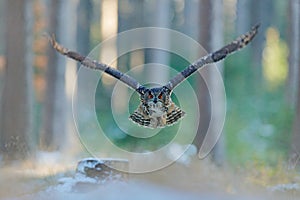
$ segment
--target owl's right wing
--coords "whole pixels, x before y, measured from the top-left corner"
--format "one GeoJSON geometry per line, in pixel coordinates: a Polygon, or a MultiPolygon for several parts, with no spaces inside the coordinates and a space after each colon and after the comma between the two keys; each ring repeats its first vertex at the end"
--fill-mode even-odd
{"type": "Polygon", "coordinates": [[[168,88],[171,91],[182,82],[202,67],[208,64],[217,62],[225,58],[226,56],[231,54],[239,50],[244,47],[250,42],[251,42],[257,33],[260,24],[256,24],[258,25],[253,26],[251,30],[248,32],[242,35],[235,40],[216,51],[212,53],[207,54],[206,56],[202,57],[187,67],[182,71],[180,72],[167,83],[164,87],[168,88]]]}
{"type": "Polygon", "coordinates": [[[137,90],[142,88],[141,84],[136,80],[133,78],[123,73],[118,70],[113,68],[106,64],[95,61],[88,57],[81,55],[78,53],[74,51],[72,51],[66,48],[60,44],[56,41],[54,35],[52,37],[48,35],[46,35],[47,38],[50,43],[55,50],[61,54],[66,56],[74,60],[79,62],[84,66],[93,69],[100,70],[108,74],[121,81],[133,89],[139,92],[139,90],[137,90]]]}

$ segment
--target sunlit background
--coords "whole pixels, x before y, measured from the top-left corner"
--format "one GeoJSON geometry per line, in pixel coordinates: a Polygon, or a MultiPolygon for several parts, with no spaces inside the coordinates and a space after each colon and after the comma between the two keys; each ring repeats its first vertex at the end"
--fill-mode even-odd
{"type": "MultiPolygon", "coordinates": [[[[300,0],[264,0],[260,1],[242,0],[76,0],[69,1],[57,0],[1,0],[0,5],[0,152],[0,197],[13,197],[16,193],[6,185],[7,180],[19,187],[18,196],[43,190],[54,183],[57,175],[74,169],[78,159],[91,156],[80,140],[73,118],[72,107],[72,98],[78,86],[76,80],[79,64],[54,52],[43,35],[46,32],[55,35],[58,41],[67,47],[87,56],[91,52],[91,56],[124,72],[148,63],[157,63],[169,66],[178,71],[190,64],[187,60],[170,52],[154,49],[139,49],[117,57],[119,51],[117,42],[98,50],[97,45],[121,32],[142,27],[157,27],[168,28],[185,34],[201,44],[208,52],[216,50],[245,32],[257,23],[261,24],[258,35],[248,47],[218,63],[217,66],[223,77],[226,93],[226,117],[222,136],[214,149],[206,159],[200,160],[195,152],[173,165],[157,172],[131,178],[157,185],[195,194],[205,191],[209,193],[219,192],[231,194],[239,194],[247,188],[266,188],[282,184],[299,183],[300,133],[300,79],[300,0]],[[26,183],[33,184],[31,188],[25,187],[26,183]],[[214,182],[206,185],[203,180],[214,182]],[[20,178],[12,181],[16,175],[20,178]]],[[[171,140],[178,125],[165,129],[156,137],[138,140],[120,131],[112,116],[111,104],[115,104],[116,112],[122,114],[128,109],[132,112],[138,104],[138,98],[136,94],[130,97],[130,105],[123,101],[131,94],[130,89],[119,91],[118,101],[111,103],[111,95],[117,80],[103,73],[95,94],[96,116],[108,137],[116,145],[133,152],[146,152],[163,146],[171,140]]],[[[201,119],[196,137],[193,142],[193,148],[199,150],[205,136],[211,115],[211,101],[205,83],[198,73],[188,79],[198,96],[201,119]]],[[[172,74],[168,72],[160,72],[148,67],[140,67],[135,72],[143,76],[149,76],[155,82],[168,80],[172,74]]],[[[145,35],[167,45],[172,46],[172,42],[167,35],[145,35]]],[[[136,128],[124,115],[124,123],[128,123],[128,130],[137,135],[142,128],[136,128]]],[[[93,125],[86,121],[86,132],[80,132],[88,137],[99,134],[90,132],[88,127],[93,125]]],[[[191,57],[201,57],[187,46],[181,46],[183,50],[190,53],[191,57]]],[[[296,196],[300,193],[298,189],[281,194],[296,196]]],[[[100,150],[106,145],[101,141],[93,140],[100,150]]],[[[82,112],[81,116],[89,116],[94,113],[82,112]]],[[[206,84],[214,84],[213,75],[206,84]]],[[[214,92],[219,93],[221,89],[215,86],[214,92]]],[[[136,45],[128,42],[128,48],[136,45]]],[[[186,130],[187,134],[192,130],[186,130]]]]}

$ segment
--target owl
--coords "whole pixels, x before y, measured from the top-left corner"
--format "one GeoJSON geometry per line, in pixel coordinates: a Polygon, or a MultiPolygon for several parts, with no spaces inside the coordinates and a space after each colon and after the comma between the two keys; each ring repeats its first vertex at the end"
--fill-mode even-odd
{"type": "Polygon", "coordinates": [[[171,98],[171,96],[173,89],[203,66],[208,64],[217,62],[223,59],[228,55],[234,53],[247,45],[254,38],[258,31],[259,25],[254,25],[250,31],[242,35],[235,40],[216,51],[208,54],[200,58],[188,66],[171,79],[164,85],[160,87],[148,88],[142,85],[136,80],[134,78],[127,75],[118,70],[113,68],[106,64],[93,60],[74,51],[69,50],[57,42],[54,36],[51,37],[47,35],[48,40],[54,49],[61,54],[81,63],[84,66],[93,69],[102,71],[121,81],[134,90],[140,95],[140,104],[136,110],[129,117],[133,122],[141,126],[149,128],[161,128],[175,124],[177,122],[185,116],[185,112],[175,105],[171,98]]]}

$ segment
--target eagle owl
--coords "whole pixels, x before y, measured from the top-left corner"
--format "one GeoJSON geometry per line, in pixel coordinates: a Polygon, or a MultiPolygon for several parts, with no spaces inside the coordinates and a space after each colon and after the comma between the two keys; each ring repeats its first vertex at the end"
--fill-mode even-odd
{"type": "Polygon", "coordinates": [[[55,50],[61,54],[66,56],[79,62],[84,66],[93,69],[100,70],[118,79],[128,86],[136,91],[140,96],[140,104],[136,110],[129,117],[132,121],[144,127],[153,128],[161,128],[167,126],[172,125],[182,118],[186,114],[179,107],[172,102],[171,95],[173,89],[199,69],[207,64],[218,62],[223,59],[228,55],[246,46],[255,36],[260,25],[256,25],[248,32],[242,35],[227,45],[216,51],[208,54],[200,58],[180,72],[166,84],[160,87],[148,88],[142,85],[135,79],[103,63],[98,62],[71,50],[67,49],[56,41],[54,36],[47,36],[50,43],[55,50]]]}

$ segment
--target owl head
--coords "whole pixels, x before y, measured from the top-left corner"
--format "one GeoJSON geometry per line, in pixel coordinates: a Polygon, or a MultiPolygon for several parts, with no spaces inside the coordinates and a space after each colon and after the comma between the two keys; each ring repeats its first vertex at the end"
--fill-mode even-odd
{"type": "Polygon", "coordinates": [[[144,111],[150,116],[155,117],[159,117],[165,114],[167,109],[167,105],[169,105],[170,97],[170,90],[164,87],[156,87],[154,88],[145,88],[141,90],[140,95],[141,102],[144,107],[144,111]]]}
{"type": "Polygon", "coordinates": [[[170,92],[167,88],[162,87],[158,87],[156,88],[145,88],[143,92],[139,94],[141,94],[141,100],[146,103],[147,102],[151,102],[155,104],[160,103],[167,104],[169,100],[170,92]]]}

